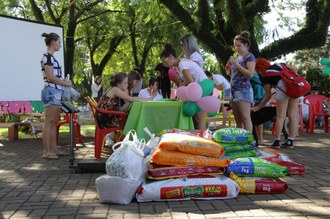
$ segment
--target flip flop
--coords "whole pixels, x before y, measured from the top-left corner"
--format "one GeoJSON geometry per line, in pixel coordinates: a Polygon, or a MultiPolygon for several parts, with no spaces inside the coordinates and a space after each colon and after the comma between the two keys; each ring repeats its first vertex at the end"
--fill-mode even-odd
{"type": "Polygon", "coordinates": [[[67,156],[70,154],[68,152],[60,151],[59,152],[55,154],[58,156],[67,156]]]}
{"type": "Polygon", "coordinates": [[[51,154],[47,156],[47,159],[50,160],[58,160],[59,158],[59,156],[55,154],[51,154]]]}

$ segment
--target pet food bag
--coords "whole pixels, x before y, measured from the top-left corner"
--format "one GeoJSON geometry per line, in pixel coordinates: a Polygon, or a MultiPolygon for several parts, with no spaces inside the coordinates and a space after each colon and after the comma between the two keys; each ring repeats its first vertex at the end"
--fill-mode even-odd
{"type": "Polygon", "coordinates": [[[305,171],[305,169],[304,165],[297,163],[293,161],[286,155],[276,150],[272,149],[273,150],[267,149],[263,149],[257,148],[257,157],[259,158],[263,158],[263,159],[276,164],[286,167],[288,170],[288,175],[303,175],[305,171]]]}
{"type": "Polygon", "coordinates": [[[159,165],[165,165],[186,166],[194,166],[201,167],[208,166],[225,167],[229,165],[230,161],[226,158],[219,158],[209,157],[198,155],[189,154],[177,151],[166,151],[158,149],[156,149],[153,153],[151,159],[151,161],[159,165]]]}
{"type": "Polygon", "coordinates": [[[149,183],[143,182],[141,186],[138,190],[136,196],[138,202],[163,201],[192,200],[190,199],[205,199],[209,200],[214,199],[225,199],[236,198],[238,194],[240,189],[238,185],[234,181],[229,178],[222,175],[219,175],[215,177],[199,178],[184,178],[172,179],[157,181],[149,183]]]}
{"type": "Polygon", "coordinates": [[[286,161],[279,159],[281,158],[275,157],[269,157],[267,158],[263,158],[263,159],[268,161],[279,165],[287,168],[288,170],[288,175],[303,175],[305,173],[305,169],[304,165],[294,162],[290,161],[286,161]]]}
{"type": "Polygon", "coordinates": [[[189,176],[208,175],[214,175],[223,174],[225,170],[223,167],[214,167],[210,166],[204,167],[179,166],[170,166],[158,165],[154,163],[150,163],[148,167],[147,176],[149,179],[160,180],[172,178],[177,178],[189,176]]]}
{"type": "Polygon", "coordinates": [[[285,182],[280,179],[263,178],[257,177],[240,177],[236,176],[233,172],[229,174],[231,179],[232,179],[239,185],[240,189],[240,193],[261,194],[278,194],[283,193],[287,190],[288,186],[285,182]]]}
{"type": "Polygon", "coordinates": [[[238,176],[252,176],[257,177],[276,178],[280,178],[286,176],[288,172],[287,168],[273,163],[260,158],[250,157],[246,157],[248,158],[238,158],[232,161],[231,162],[229,166],[227,167],[226,174],[228,175],[232,172],[234,173],[238,176]]]}
{"type": "Polygon", "coordinates": [[[226,154],[236,152],[242,151],[246,151],[254,149],[254,148],[253,144],[235,144],[225,143],[221,143],[221,145],[224,149],[226,154]]]}
{"type": "Polygon", "coordinates": [[[191,154],[198,155],[217,157],[219,157],[223,155],[224,154],[224,150],[222,146],[212,140],[207,139],[200,137],[190,135],[173,133],[167,133],[169,134],[164,134],[161,138],[158,147],[160,150],[173,151],[178,151],[191,154]]]}
{"type": "Polygon", "coordinates": [[[238,151],[229,153],[225,153],[224,157],[225,157],[231,160],[238,158],[251,157],[256,157],[256,151],[253,149],[249,149],[251,150],[242,151],[238,151]]]}
{"type": "Polygon", "coordinates": [[[252,143],[253,141],[253,136],[251,131],[249,131],[239,128],[230,127],[226,128],[223,128],[215,131],[213,135],[214,140],[219,143],[224,143],[243,144],[252,143]]]}

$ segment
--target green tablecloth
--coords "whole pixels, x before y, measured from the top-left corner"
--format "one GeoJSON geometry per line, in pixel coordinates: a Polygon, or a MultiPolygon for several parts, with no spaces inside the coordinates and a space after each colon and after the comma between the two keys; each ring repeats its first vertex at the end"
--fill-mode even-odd
{"type": "Polygon", "coordinates": [[[183,102],[181,101],[173,101],[169,100],[167,101],[138,102],[133,103],[128,116],[126,124],[124,130],[124,134],[133,129],[135,130],[139,138],[144,138],[147,142],[150,138],[143,129],[147,126],[151,133],[157,134],[161,131],[165,129],[177,128],[182,129],[194,129],[192,117],[183,116],[182,112],[183,102]]]}

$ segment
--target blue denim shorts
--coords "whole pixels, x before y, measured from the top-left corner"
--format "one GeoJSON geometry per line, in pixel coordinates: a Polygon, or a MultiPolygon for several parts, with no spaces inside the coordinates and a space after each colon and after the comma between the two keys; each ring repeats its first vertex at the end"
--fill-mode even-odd
{"type": "Polygon", "coordinates": [[[232,95],[231,102],[235,102],[244,101],[251,103],[252,105],[254,101],[253,100],[253,89],[251,88],[249,89],[245,89],[237,91],[232,91],[232,95]]]}
{"type": "Polygon", "coordinates": [[[41,94],[41,99],[44,105],[44,106],[53,105],[61,105],[61,99],[63,91],[64,90],[61,90],[47,86],[46,86],[42,89],[41,94]]]}
{"type": "Polygon", "coordinates": [[[276,100],[287,100],[291,98],[288,96],[282,91],[283,89],[285,92],[286,90],[286,88],[283,82],[283,80],[279,80],[276,88],[276,100]],[[281,91],[278,87],[280,87],[282,90],[281,91]]]}

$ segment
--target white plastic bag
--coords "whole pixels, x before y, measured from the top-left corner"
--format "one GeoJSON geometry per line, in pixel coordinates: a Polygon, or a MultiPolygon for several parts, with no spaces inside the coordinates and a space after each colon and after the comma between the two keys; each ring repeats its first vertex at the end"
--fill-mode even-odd
{"type": "Polygon", "coordinates": [[[152,134],[148,128],[146,127],[145,126],[144,131],[150,136],[150,140],[146,143],[146,145],[143,149],[143,151],[146,157],[147,156],[151,154],[149,153],[151,153],[153,149],[157,147],[159,143],[159,137],[155,137],[155,134],[152,134]]]}
{"type": "Polygon", "coordinates": [[[80,93],[77,91],[72,87],[70,87],[66,86],[64,89],[64,91],[62,95],[62,100],[65,101],[76,100],[80,97],[80,93]]]}
{"type": "Polygon", "coordinates": [[[140,140],[138,139],[134,130],[130,130],[122,142],[119,142],[113,145],[113,152],[106,162],[106,171],[108,175],[131,179],[136,180],[140,179],[146,175],[147,167],[146,163],[144,161],[144,157],[143,148],[145,145],[145,140],[140,140]],[[133,139],[131,141],[130,138],[132,135],[133,139]]]}
{"type": "Polygon", "coordinates": [[[72,100],[76,100],[80,97],[80,93],[72,87],[70,87],[70,92],[71,98],[72,100]]]}
{"type": "MultiPolygon", "coordinates": [[[[62,101],[65,101],[76,100],[80,97],[80,93],[71,86],[65,86],[64,91],[62,95],[62,101]]],[[[66,80],[70,80],[70,76],[68,74],[66,80]]]]}
{"type": "Polygon", "coordinates": [[[108,203],[125,204],[129,204],[132,200],[139,186],[141,185],[142,179],[135,180],[129,179],[125,179],[120,177],[105,175],[101,175],[103,176],[98,177],[95,181],[98,197],[101,203],[108,203]]]}

